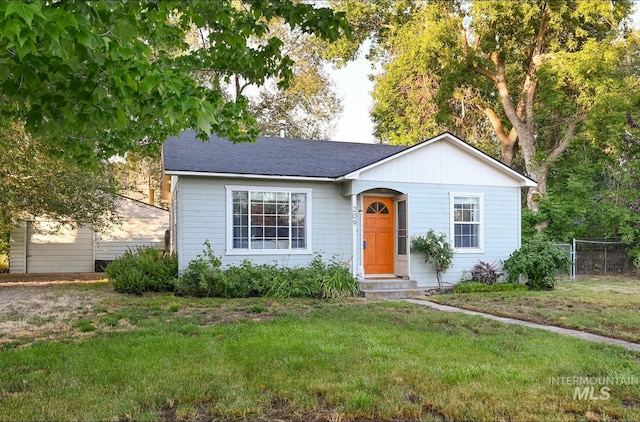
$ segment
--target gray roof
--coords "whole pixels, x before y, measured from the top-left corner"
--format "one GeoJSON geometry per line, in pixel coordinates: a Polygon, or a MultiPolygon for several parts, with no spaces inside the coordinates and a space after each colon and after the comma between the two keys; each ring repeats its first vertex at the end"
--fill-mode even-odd
{"type": "Polygon", "coordinates": [[[260,137],[255,143],[244,143],[234,144],[224,138],[212,135],[208,143],[197,139],[194,131],[183,131],[179,136],[169,137],[164,145],[164,164],[166,172],[178,172],[227,173],[233,174],[333,178],[340,177],[396,154],[408,148],[407,146],[399,146],[283,138],[260,137]]]}

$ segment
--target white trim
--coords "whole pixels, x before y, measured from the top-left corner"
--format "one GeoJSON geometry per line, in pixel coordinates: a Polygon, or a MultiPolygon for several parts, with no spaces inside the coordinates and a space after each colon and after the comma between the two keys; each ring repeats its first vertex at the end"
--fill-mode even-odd
{"type": "Polygon", "coordinates": [[[225,234],[226,238],[226,250],[225,255],[301,255],[313,253],[312,242],[312,188],[302,188],[298,187],[237,185],[225,185],[226,193],[226,230],[225,234]],[[248,191],[298,193],[303,193],[307,195],[305,220],[306,236],[306,248],[302,249],[264,249],[258,250],[233,248],[233,202],[232,193],[235,191],[248,191]]]}
{"type": "Polygon", "coordinates": [[[356,261],[357,251],[357,227],[359,220],[359,215],[360,215],[357,204],[357,195],[353,194],[351,195],[352,217],[352,259],[351,272],[353,277],[356,278],[357,276],[357,265],[356,261]]]}
{"type": "Polygon", "coordinates": [[[337,181],[359,179],[362,172],[366,171],[396,159],[417,150],[442,140],[447,141],[454,146],[465,151],[486,164],[504,173],[510,177],[520,182],[520,187],[534,187],[538,184],[533,180],[517,172],[499,161],[468,144],[459,138],[449,133],[445,133],[406,149],[388,157],[338,178],[337,181]]]}
{"type": "Polygon", "coordinates": [[[454,253],[468,254],[475,253],[484,253],[484,216],[485,212],[484,201],[484,193],[456,192],[449,192],[450,200],[449,215],[450,213],[450,236],[449,234],[450,243],[454,253]],[[464,197],[479,198],[479,208],[480,214],[478,223],[479,225],[478,241],[479,247],[475,248],[455,248],[455,241],[454,201],[456,197],[464,197]]]}
{"type": "Polygon", "coordinates": [[[185,171],[176,171],[166,170],[164,174],[175,176],[188,176],[209,177],[232,178],[257,179],[277,180],[298,181],[322,181],[335,182],[337,178],[321,177],[293,176],[279,175],[246,174],[230,173],[213,173],[207,172],[185,171]]]}

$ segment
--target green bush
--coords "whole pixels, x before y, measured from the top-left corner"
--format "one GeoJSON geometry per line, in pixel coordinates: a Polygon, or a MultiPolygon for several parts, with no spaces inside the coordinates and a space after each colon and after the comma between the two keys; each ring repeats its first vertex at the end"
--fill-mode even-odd
{"type": "Polygon", "coordinates": [[[178,273],[178,263],[176,255],[166,255],[162,250],[155,248],[138,248],[134,250],[129,250],[122,256],[107,266],[105,272],[108,279],[114,283],[114,288],[117,292],[139,294],[146,292],[160,292],[173,291],[178,273]]]}
{"type": "Polygon", "coordinates": [[[478,293],[493,292],[512,291],[527,290],[527,286],[522,284],[508,283],[500,283],[491,285],[480,282],[474,281],[470,281],[466,282],[462,282],[454,285],[453,290],[454,293],[478,293]]]}
{"type": "Polygon", "coordinates": [[[205,241],[205,251],[192,261],[181,275],[176,285],[176,291],[180,294],[197,297],[215,297],[236,298],[258,296],[266,296],[278,298],[301,297],[336,297],[355,296],[358,292],[356,280],[352,277],[348,268],[334,258],[328,264],[323,261],[321,255],[317,254],[308,267],[279,267],[274,264],[256,265],[245,259],[240,265],[222,269],[220,259],[214,255],[209,243],[205,241]]]}
{"type": "Polygon", "coordinates": [[[526,276],[527,282],[527,286],[533,290],[539,290],[553,288],[555,285],[555,275],[558,270],[568,271],[570,264],[570,258],[567,252],[557,247],[553,246],[551,242],[538,238],[533,238],[527,242],[519,249],[512,253],[508,259],[504,262],[503,269],[508,272],[508,281],[513,283],[517,282],[520,275],[526,276]]]}
{"type": "Polygon", "coordinates": [[[228,296],[224,281],[224,274],[220,268],[221,264],[221,260],[215,256],[208,241],[205,244],[205,251],[189,263],[187,268],[180,276],[176,284],[176,290],[179,294],[197,297],[213,297],[217,296],[226,297],[243,297],[241,296],[228,296]]]}
{"type": "Polygon", "coordinates": [[[0,273],[7,272],[8,272],[9,268],[9,264],[7,255],[2,253],[0,253],[0,273]]]}

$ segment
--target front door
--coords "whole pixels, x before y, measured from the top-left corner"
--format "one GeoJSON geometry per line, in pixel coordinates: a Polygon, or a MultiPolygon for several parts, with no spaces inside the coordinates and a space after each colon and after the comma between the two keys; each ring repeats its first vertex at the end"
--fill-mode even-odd
{"type": "Polygon", "coordinates": [[[388,197],[372,197],[366,196],[364,199],[364,254],[364,268],[365,274],[394,274],[394,219],[393,210],[394,210],[392,198],[388,197]]]}

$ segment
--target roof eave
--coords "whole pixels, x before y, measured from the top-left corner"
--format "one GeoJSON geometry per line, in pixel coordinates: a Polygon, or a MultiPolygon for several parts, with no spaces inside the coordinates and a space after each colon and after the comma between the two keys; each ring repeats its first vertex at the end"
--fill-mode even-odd
{"type": "Polygon", "coordinates": [[[189,171],[169,170],[165,170],[165,174],[172,176],[189,176],[204,177],[227,178],[265,179],[272,180],[285,180],[308,181],[334,182],[338,179],[330,177],[297,176],[285,175],[273,175],[255,174],[233,173],[221,173],[205,172],[189,171]]]}

